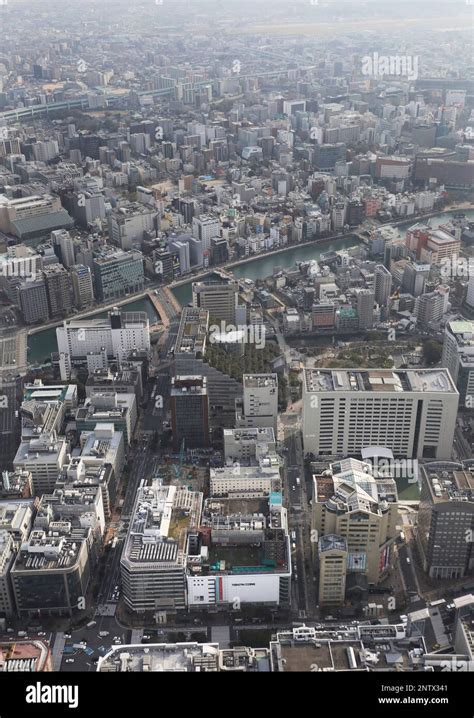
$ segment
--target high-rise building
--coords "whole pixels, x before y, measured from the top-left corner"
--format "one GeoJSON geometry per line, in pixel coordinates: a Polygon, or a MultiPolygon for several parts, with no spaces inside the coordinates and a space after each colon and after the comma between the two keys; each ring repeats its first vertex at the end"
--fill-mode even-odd
{"type": "Polygon", "coordinates": [[[69,272],[60,264],[50,264],[43,269],[43,275],[46,285],[49,313],[52,319],[70,313],[73,307],[71,286],[69,272]]]}
{"type": "Polygon", "coordinates": [[[344,605],[346,582],[346,571],[348,553],[346,540],[342,536],[338,536],[333,534],[327,534],[320,538],[318,544],[318,594],[319,598],[318,603],[321,608],[339,608],[344,605]]]}
{"type": "MultiPolygon", "coordinates": [[[[372,476],[370,464],[353,459],[344,459],[330,466],[330,470],[313,477],[312,527],[320,538],[336,536],[346,542],[347,557],[346,561],[347,573],[361,573],[366,576],[368,582],[379,583],[392,565],[394,557],[394,544],[397,536],[398,510],[398,497],[395,479],[388,477],[372,476]]],[[[313,546],[313,552],[319,552],[322,547],[315,542],[313,546]]],[[[343,577],[342,566],[338,564],[337,572],[343,577]]],[[[343,555],[344,547],[339,547],[339,558],[343,555]]],[[[327,567],[327,580],[329,577],[329,563],[327,567]]]]}
{"type": "Polygon", "coordinates": [[[23,279],[30,281],[34,281],[37,277],[42,267],[42,257],[29,247],[23,244],[16,245],[7,247],[7,252],[0,254],[0,285],[8,294],[8,286],[6,283],[10,278],[23,279]]]}
{"type": "Polygon", "coordinates": [[[121,559],[121,572],[124,602],[127,608],[134,613],[154,612],[161,610],[174,612],[186,608],[186,566],[190,532],[196,531],[200,523],[203,494],[174,486],[163,486],[159,479],[154,479],[151,486],[143,486],[138,491],[127,537],[121,559]]]}
{"type": "Polygon", "coordinates": [[[118,393],[113,391],[93,392],[85,401],[84,405],[78,408],[75,415],[75,420],[78,433],[96,431],[101,428],[108,430],[113,428],[115,432],[122,432],[126,446],[130,445],[137,422],[137,404],[135,394],[118,393]]]}
{"type": "Polygon", "coordinates": [[[441,365],[449,370],[460,394],[460,406],[466,405],[466,400],[469,408],[474,408],[474,322],[462,319],[447,322],[445,329],[441,365]]]}
{"type": "Polygon", "coordinates": [[[387,307],[391,291],[392,281],[392,275],[384,265],[380,264],[375,266],[374,275],[375,302],[381,306],[387,307]]]}
{"type": "Polygon", "coordinates": [[[73,616],[81,606],[80,599],[86,595],[90,574],[90,566],[88,552],[91,528],[71,528],[70,522],[58,521],[52,524],[53,530],[47,531],[38,529],[32,531],[27,541],[22,544],[11,571],[11,576],[17,611],[20,617],[62,615],[73,616]]]}
{"type": "Polygon", "coordinates": [[[149,207],[138,202],[133,202],[121,206],[109,215],[109,235],[114,244],[115,244],[123,250],[130,250],[134,244],[140,245],[144,239],[147,232],[151,232],[156,234],[158,213],[155,207],[149,207]]]}
{"type": "Polygon", "coordinates": [[[202,215],[199,217],[193,217],[192,222],[192,229],[193,237],[203,242],[202,243],[203,250],[209,250],[211,246],[211,239],[220,237],[221,225],[219,219],[208,216],[202,215]]]}
{"type": "Polygon", "coordinates": [[[364,205],[361,200],[357,199],[353,199],[348,202],[347,209],[347,224],[352,227],[357,226],[363,223],[364,219],[364,205]]]}
{"type": "Polygon", "coordinates": [[[19,389],[20,379],[12,374],[0,373],[0,471],[11,469],[17,446],[19,435],[19,425],[16,416],[16,412],[18,407],[17,396],[19,389]]]}
{"type": "Polygon", "coordinates": [[[142,291],[144,286],[144,279],[143,256],[140,252],[136,251],[108,250],[93,259],[93,268],[97,298],[104,302],[124,297],[130,293],[136,293],[142,291]]]}
{"type": "Polygon", "coordinates": [[[417,318],[417,323],[424,326],[440,322],[448,308],[449,294],[449,288],[441,286],[433,292],[423,294],[417,297],[415,304],[415,315],[417,318]]]}
{"type": "Polygon", "coordinates": [[[73,238],[67,230],[56,230],[50,233],[55,252],[63,266],[69,268],[75,263],[74,246],[73,238]]]}
{"type": "Polygon", "coordinates": [[[77,308],[82,309],[91,306],[94,302],[94,298],[92,276],[90,268],[80,264],[76,264],[71,269],[71,276],[73,289],[74,303],[77,308]]]}
{"type": "Polygon", "coordinates": [[[13,537],[7,530],[0,530],[0,616],[4,618],[12,618],[15,614],[15,603],[11,583],[10,572],[13,565],[16,554],[15,546],[13,537]]]}
{"type": "Polygon", "coordinates": [[[466,304],[471,308],[474,308],[474,276],[470,277],[467,286],[466,300],[466,304]]]}
{"type": "Polygon", "coordinates": [[[324,144],[316,145],[314,151],[314,158],[313,162],[316,168],[320,170],[330,170],[334,168],[337,161],[346,159],[346,144],[339,142],[332,144],[328,143],[324,144]]]}
{"type": "Polygon", "coordinates": [[[191,270],[190,245],[189,243],[190,235],[173,235],[168,238],[168,249],[174,258],[174,275],[183,275],[189,273],[191,270]]]}
{"type": "Polygon", "coordinates": [[[187,448],[206,448],[209,444],[209,401],[206,376],[187,376],[179,375],[172,378],[170,404],[171,402],[171,422],[173,434],[174,447],[180,449],[183,439],[187,448]]]}
{"type": "Polygon", "coordinates": [[[418,223],[407,231],[406,238],[406,245],[409,250],[415,254],[418,260],[431,264],[440,265],[443,259],[448,259],[452,260],[459,256],[460,248],[460,239],[458,239],[441,227],[433,228],[423,223],[418,223]]]}
{"type": "Polygon", "coordinates": [[[38,496],[52,491],[66,461],[67,442],[64,438],[56,438],[52,433],[44,432],[36,438],[29,440],[22,440],[15,456],[13,464],[15,470],[22,470],[30,472],[32,477],[33,493],[38,496]]]}
{"type": "Polygon", "coordinates": [[[432,578],[443,579],[461,578],[474,572],[474,476],[468,468],[453,468],[446,466],[440,469],[439,464],[428,464],[421,466],[422,485],[418,517],[417,540],[424,569],[432,578]]]}
{"type": "Polygon", "coordinates": [[[426,280],[428,279],[430,272],[430,264],[418,263],[415,262],[407,264],[403,272],[402,285],[402,290],[410,294],[415,297],[417,297],[423,293],[426,280]]]}
{"type": "Polygon", "coordinates": [[[227,262],[229,259],[229,245],[227,239],[223,238],[218,238],[216,237],[211,239],[211,245],[207,255],[205,249],[204,253],[204,264],[206,267],[206,259],[210,257],[210,262],[215,265],[227,262]]]}
{"type": "Polygon", "coordinates": [[[85,228],[96,220],[104,221],[106,218],[106,214],[104,197],[98,189],[88,189],[75,192],[72,197],[72,212],[74,217],[79,225],[85,228]]]}
{"type": "Polygon", "coordinates": [[[243,397],[241,414],[238,416],[237,423],[240,427],[272,427],[276,437],[277,434],[278,408],[278,376],[274,373],[266,374],[243,374],[243,397]]]}
{"type": "Polygon", "coordinates": [[[216,319],[233,325],[237,325],[238,289],[238,283],[233,281],[227,282],[215,282],[211,283],[199,282],[194,282],[192,286],[193,294],[193,306],[197,308],[208,310],[211,320],[216,319]]]}
{"type": "Polygon", "coordinates": [[[47,321],[49,317],[49,312],[48,299],[45,280],[42,277],[32,281],[23,282],[18,288],[18,292],[20,308],[22,312],[25,323],[30,324],[38,323],[47,321]]]}
{"type": "Polygon", "coordinates": [[[363,288],[356,290],[358,319],[359,329],[368,329],[373,326],[374,312],[374,290],[363,288]]]}
{"type": "MultiPolygon", "coordinates": [[[[102,319],[81,319],[64,321],[63,326],[57,328],[56,332],[59,354],[68,357],[67,365],[72,366],[85,366],[89,355],[105,352],[107,359],[125,360],[134,350],[150,352],[149,318],[145,312],[126,312],[114,311],[109,313],[107,317],[102,319]]],[[[69,377],[65,375],[61,378],[66,381],[69,377]]]]}
{"type": "Polygon", "coordinates": [[[172,254],[168,251],[164,249],[157,249],[159,250],[154,250],[152,255],[155,272],[165,282],[174,280],[174,266],[172,254]]]}
{"type": "Polygon", "coordinates": [[[206,376],[210,410],[210,422],[212,427],[229,428],[235,426],[235,412],[236,402],[242,398],[242,386],[238,381],[207,363],[205,358],[209,320],[209,313],[205,310],[192,307],[185,307],[182,313],[175,346],[174,375],[206,376]]]}
{"type": "Polygon", "coordinates": [[[452,450],[459,396],[457,389],[447,369],[392,370],[376,369],[309,369],[305,371],[303,386],[303,439],[305,452],[320,456],[359,456],[363,448],[370,446],[381,446],[389,448],[396,457],[431,458],[450,459],[452,450]]]}

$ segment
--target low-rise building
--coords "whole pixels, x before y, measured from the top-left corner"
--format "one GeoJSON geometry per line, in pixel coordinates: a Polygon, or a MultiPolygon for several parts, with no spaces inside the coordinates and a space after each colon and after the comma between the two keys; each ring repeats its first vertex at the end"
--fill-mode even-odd
{"type": "Polygon", "coordinates": [[[189,642],[185,643],[134,645],[123,645],[114,647],[100,659],[97,668],[98,672],[211,672],[269,672],[269,653],[267,648],[252,648],[242,647],[221,650],[218,643],[197,643],[189,642]]]}
{"type": "Polygon", "coordinates": [[[290,580],[291,576],[291,561],[286,510],[282,505],[281,494],[272,494],[268,500],[254,499],[225,499],[211,498],[206,501],[201,528],[188,555],[187,583],[188,605],[191,609],[215,610],[239,610],[245,604],[285,608],[291,604],[290,580]]]}

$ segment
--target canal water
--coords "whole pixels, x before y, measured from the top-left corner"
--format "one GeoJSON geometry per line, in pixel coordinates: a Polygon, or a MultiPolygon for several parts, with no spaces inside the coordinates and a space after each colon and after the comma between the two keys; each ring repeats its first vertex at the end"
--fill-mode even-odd
{"type": "MultiPolygon", "coordinates": [[[[246,263],[229,269],[236,278],[247,278],[252,280],[263,279],[272,275],[275,268],[287,269],[294,267],[296,263],[312,260],[318,260],[323,253],[333,250],[339,250],[357,246],[361,242],[355,237],[342,240],[333,240],[319,244],[301,245],[280,253],[256,258],[246,263]]],[[[192,297],[191,282],[174,289],[173,292],[183,306],[190,302],[192,297]]]]}
{"type": "MultiPolygon", "coordinates": [[[[50,360],[51,353],[57,351],[56,327],[52,327],[42,332],[39,332],[28,337],[28,363],[35,366],[45,363],[50,360]]],[[[145,298],[130,302],[120,307],[127,311],[145,311],[149,318],[151,324],[159,320],[159,316],[150,300],[146,296],[145,298]]],[[[102,318],[106,316],[108,312],[92,313],[93,318],[102,318]]]]}
{"type": "MultiPolygon", "coordinates": [[[[238,278],[261,279],[272,275],[274,268],[288,269],[294,266],[298,262],[313,260],[318,260],[321,254],[333,250],[347,249],[359,245],[359,238],[355,237],[342,240],[337,239],[319,244],[301,245],[280,253],[256,258],[249,262],[232,268],[233,275],[238,278]]],[[[57,351],[56,334],[56,328],[51,328],[28,337],[28,360],[31,365],[39,365],[49,360],[52,352],[57,351]]],[[[153,305],[147,297],[121,306],[126,311],[146,311],[151,323],[156,322],[159,317],[153,305]]],[[[191,280],[172,291],[183,307],[192,300],[191,280]]],[[[453,213],[446,213],[434,216],[430,220],[431,226],[436,227],[447,222],[453,213]]],[[[416,219],[412,219],[396,228],[402,237],[406,228],[416,223],[416,219]]],[[[464,211],[467,218],[474,221],[474,211],[464,211]]],[[[103,312],[92,315],[98,317],[103,317],[107,314],[103,312]]]]}

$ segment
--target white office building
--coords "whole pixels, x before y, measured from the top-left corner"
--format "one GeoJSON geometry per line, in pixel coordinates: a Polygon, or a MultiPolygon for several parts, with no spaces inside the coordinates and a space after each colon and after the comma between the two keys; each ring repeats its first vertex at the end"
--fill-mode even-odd
{"type": "Polygon", "coordinates": [[[259,452],[267,453],[276,451],[275,435],[272,427],[263,427],[261,428],[237,429],[224,429],[224,455],[226,461],[253,462],[256,458],[259,452]]]}
{"type": "Polygon", "coordinates": [[[194,217],[192,221],[192,234],[194,238],[201,241],[203,251],[211,249],[211,238],[220,237],[221,225],[219,219],[204,215],[203,214],[200,218],[194,217]]]}
{"type": "MultiPolygon", "coordinates": [[[[150,352],[149,320],[145,312],[126,312],[114,311],[109,313],[108,317],[101,319],[89,319],[67,320],[56,330],[59,355],[67,358],[64,364],[60,364],[62,373],[68,373],[68,366],[86,365],[88,355],[101,355],[105,349],[108,359],[116,359],[120,361],[126,358],[129,353],[136,350],[150,352]]],[[[62,376],[62,380],[67,380],[69,376],[62,376]]]]}
{"type": "Polygon", "coordinates": [[[240,414],[238,408],[237,425],[241,427],[251,428],[256,427],[272,427],[276,437],[277,433],[278,407],[278,376],[274,373],[266,374],[243,374],[243,400],[240,414]]]}
{"type": "Polygon", "coordinates": [[[13,462],[14,469],[22,470],[30,472],[32,477],[33,491],[34,495],[41,495],[52,491],[66,461],[67,442],[64,438],[55,439],[53,434],[43,433],[37,438],[21,442],[13,462]]]}
{"type": "Polygon", "coordinates": [[[458,392],[449,372],[445,369],[398,370],[357,369],[310,369],[305,371],[303,387],[303,439],[305,452],[320,456],[358,456],[364,447],[383,446],[391,449],[396,457],[429,458],[449,459],[451,455],[459,397],[458,392]]]}
{"type": "Polygon", "coordinates": [[[459,392],[461,405],[465,405],[473,409],[474,385],[474,322],[462,319],[448,322],[445,328],[441,365],[449,370],[459,392]]]}

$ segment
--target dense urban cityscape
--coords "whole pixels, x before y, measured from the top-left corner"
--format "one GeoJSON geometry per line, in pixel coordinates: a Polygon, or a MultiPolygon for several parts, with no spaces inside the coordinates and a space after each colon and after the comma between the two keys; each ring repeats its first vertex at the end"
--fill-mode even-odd
{"type": "Polygon", "coordinates": [[[81,681],[106,672],[126,681],[146,672],[313,673],[319,688],[376,678],[374,710],[455,711],[449,676],[474,670],[474,2],[462,0],[447,3],[325,0],[144,0],[138,4],[115,1],[0,0],[0,715],[5,718],[3,696],[19,674],[36,673],[14,698],[16,717],[53,703],[48,716],[86,705],[81,681]]]}

